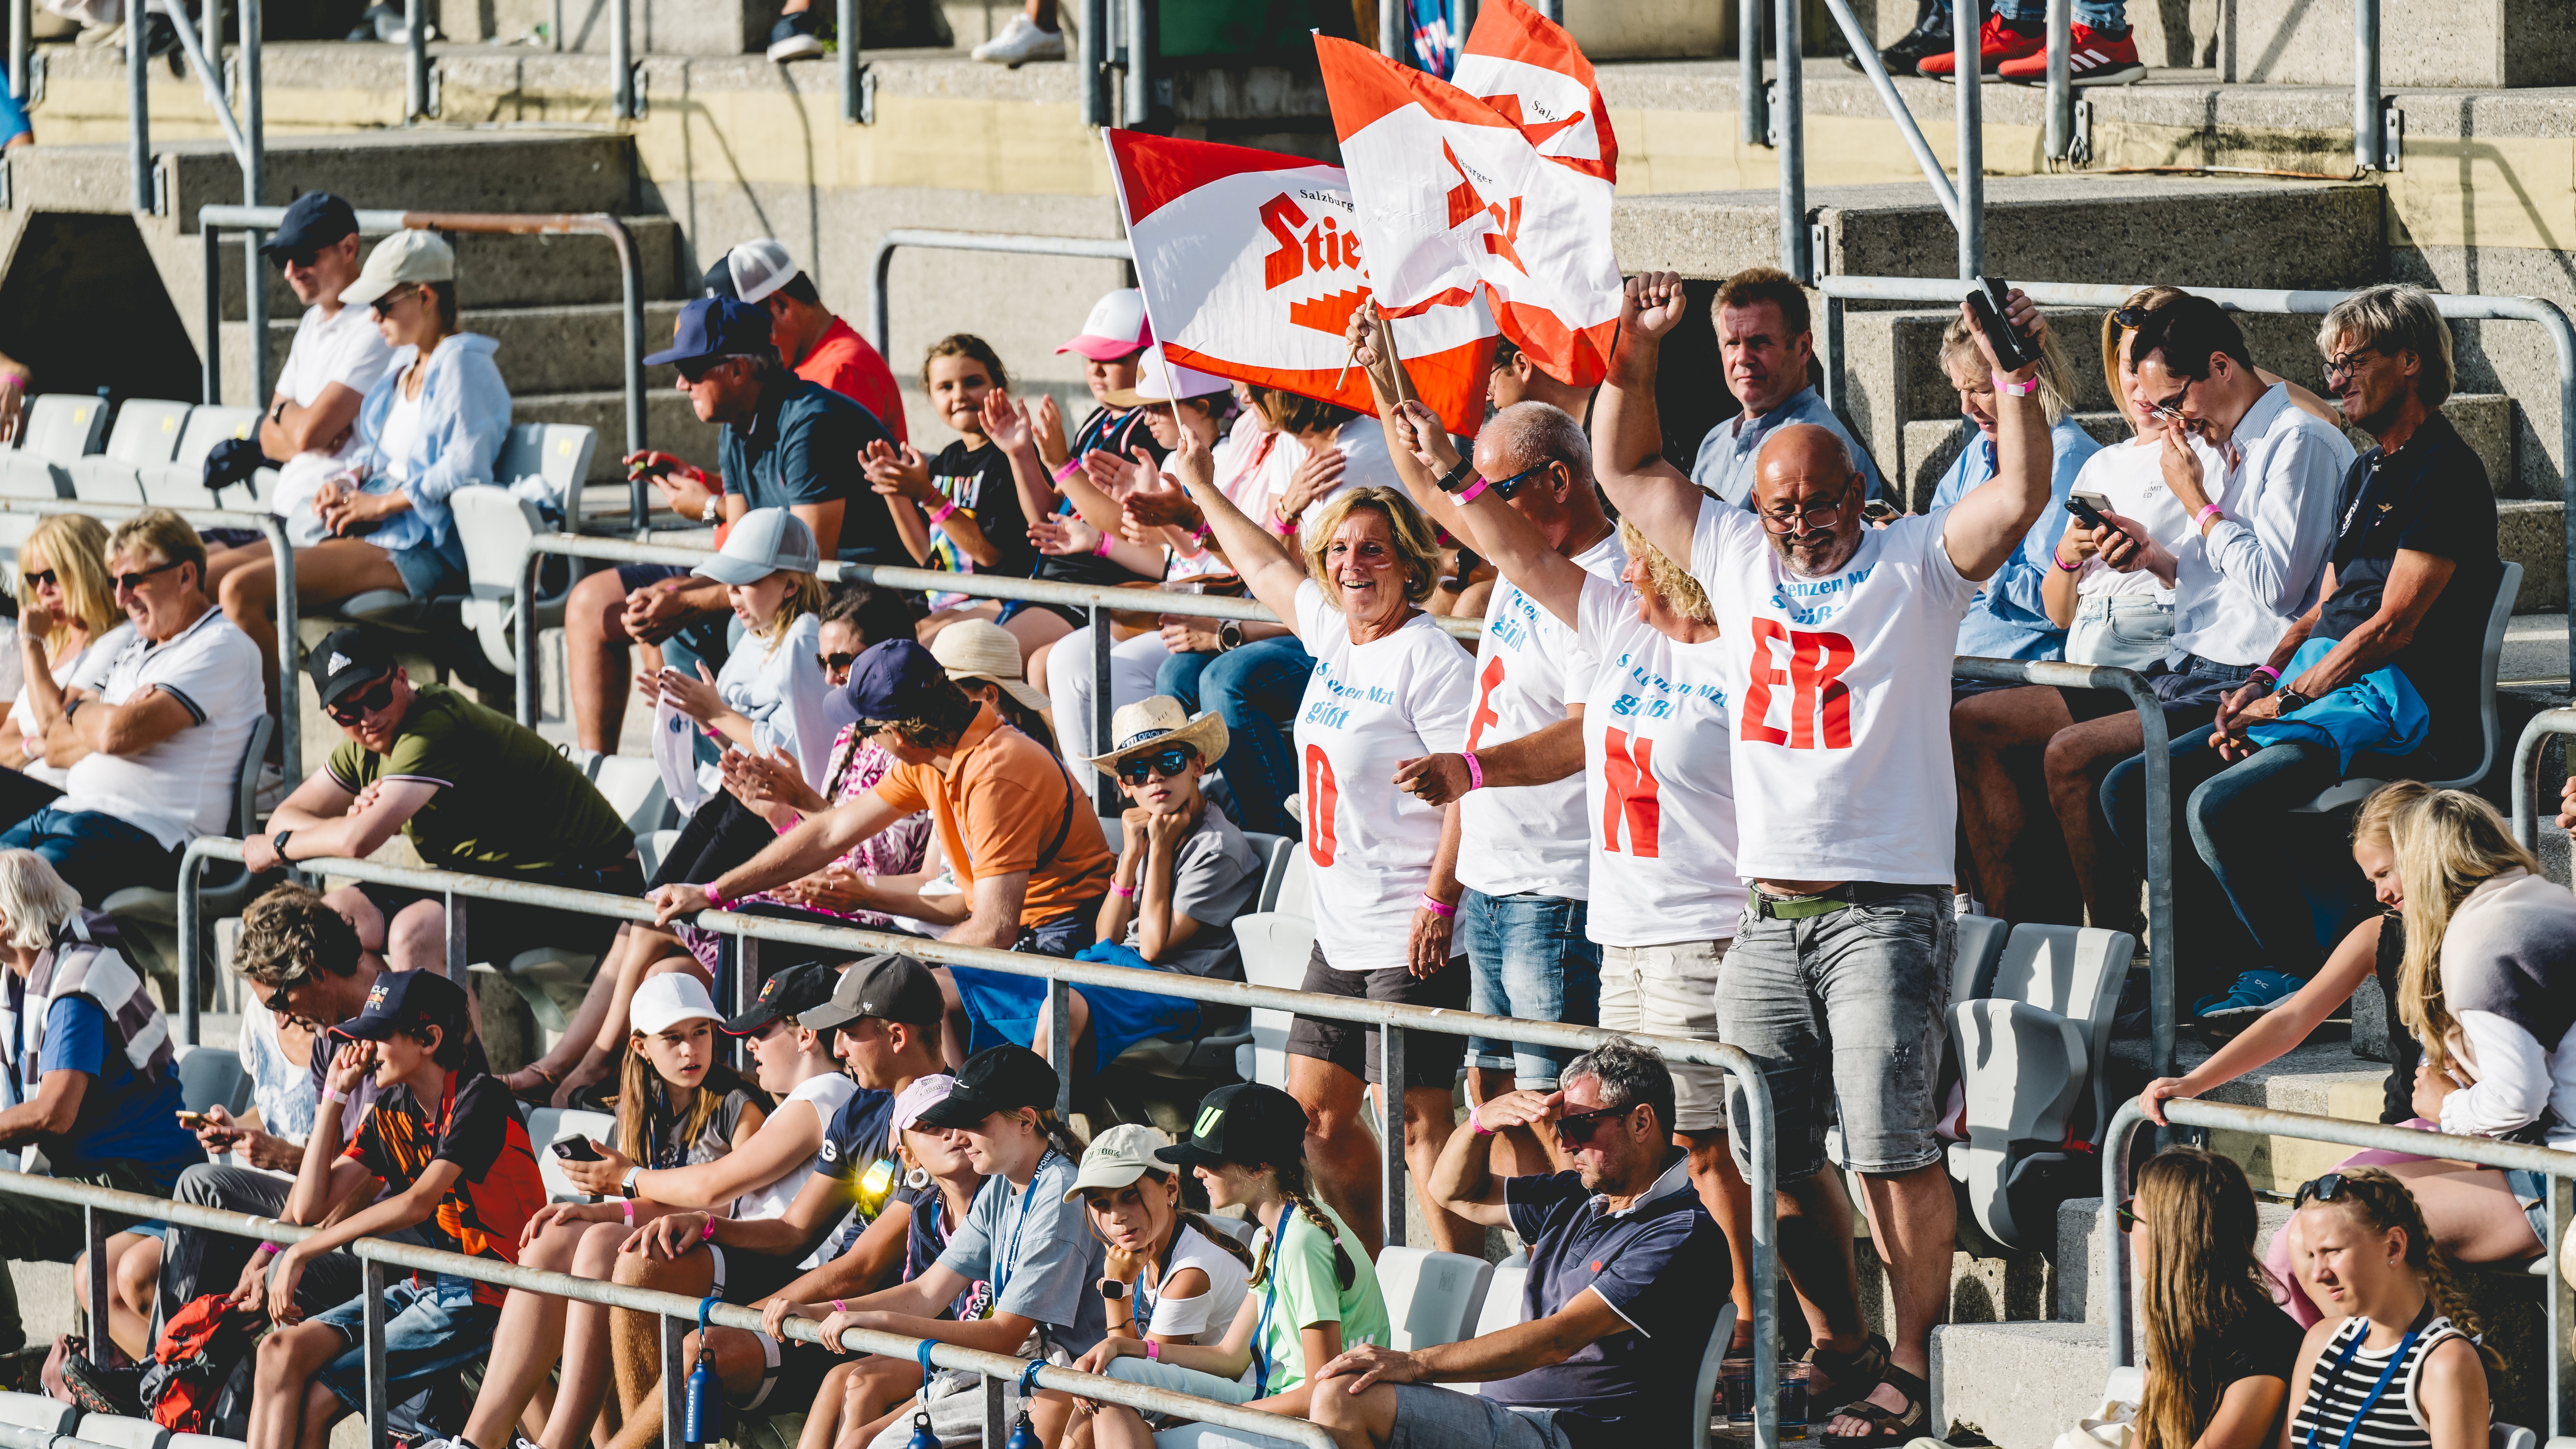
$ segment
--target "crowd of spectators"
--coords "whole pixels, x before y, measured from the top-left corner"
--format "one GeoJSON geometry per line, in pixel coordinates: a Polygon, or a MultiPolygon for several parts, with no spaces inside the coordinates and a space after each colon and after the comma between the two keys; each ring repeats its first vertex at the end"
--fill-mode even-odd
{"type": "MultiPolygon", "coordinates": [[[[2102,445],[2049,321],[2017,294],[2005,313],[2036,359],[2007,370],[1964,308],[1938,345],[1962,417],[1956,458],[1909,491],[1817,393],[1807,294],[1776,271],[1739,273],[1707,302],[1733,415],[1668,458],[1660,358],[1694,303],[1672,273],[1631,280],[1607,381],[1572,389],[1505,343],[1472,441],[1424,408],[1373,307],[1349,323],[1378,416],[1193,370],[1164,355],[1137,291],[1105,295],[1072,339],[1094,405],[1078,420],[970,333],[932,344],[918,380],[950,443],[914,445],[893,371],[768,239],[720,257],[656,354],[721,440],[713,471],[655,452],[626,460],[672,514],[717,536],[697,568],[626,564],[581,577],[567,604],[568,712],[584,749],[615,753],[633,696],[682,828],[650,849],[567,754],[353,626],[300,653],[277,634],[266,543],[200,535],[173,512],[48,520],[19,551],[19,694],[0,733],[1,1148],[57,1176],[316,1228],[288,1247],[120,1217],[99,1252],[110,1315],[60,1366],[67,1394],[135,1413],[157,1342],[200,1301],[265,1325],[222,1421],[259,1449],[307,1449],[364,1400],[362,1236],[755,1307],[766,1332],[703,1325],[684,1348],[738,1410],[807,1414],[800,1449],[974,1440],[984,1408],[965,1377],[840,1347],[850,1327],[960,1344],[1311,1419],[1344,1444],[1594,1446],[1687,1434],[1698,1356],[1730,1299],[1737,1347],[1753,1335],[1748,1101],[1716,1071],[1621,1041],[1591,1050],[1415,1031],[1388,1083],[1373,1026],[1296,1015],[1283,1080],[1208,1091],[1180,1140],[1128,1123],[1083,1142],[1057,1113],[1141,1042],[1200,1039],[1216,1018],[1146,976],[1066,991],[1062,1061],[1044,980],[989,968],[765,941],[753,980],[698,918],[711,909],[1192,977],[1238,978],[1274,835],[1303,851],[1314,930],[1304,992],[1732,1044],[1765,1075],[1777,1154],[1779,1255],[1800,1309],[1825,1440],[1878,1449],[1930,1433],[1930,1330],[1947,1315],[1956,1231],[1945,1036],[1960,913],[2140,930],[2145,735],[2119,694],[1954,682],[1953,656],[2119,665],[2148,679],[2171,739],[2179,947],[2191,1009],[2226,1046],[2141,1097],[2151,1115],[2279,1057],[2375,977],[2399,1023],[2388,1120],[2576,1147],[2576,908],[2462,778],[2481,756],[2476,661],[2502,573],[2490,480],[2441,409],[2455,382],[2448,326],[2416,288],[2366,288],[2323,319],[2324,399],[2261,369],[2227,311],[2182,290],[2145,288],[2102,320],[2102,380],[2125,437],[2102,445]],[[104,911],[118,889],[170,885],[188,840],[226,832],[248,771],[266,817],[241,848],[261,882],[234,951],[253,1110],[182,1112],[164,1004],[104,911]],[[272,883],[297,862],[373,855],[399,835],[429,869],[637,898],[650,922],[477,899],[475,959],[545,946],[591,973],[554,1044],[494,1074],[441,891],[272,883]],[[1371,1089],[1437,1248],[1477,1255],[1498,1228],[1529,1253],[1521,1324],[1451,1344],[1397,1351],[1374,1264],[1388,1234],[1371,1089]],[[1276,625],[824,582],[826,560],[1257,600],[1276,625]],[[248,754],[283,667],[300,667],[342,742],[301,782],[248,754]],[[2395,779],[2359,807],[2343,859],[2282,845],[2299,806],[2348,778],[2395,779]],[[1893,1309],[1873,1332],[1851,1249],[1857,1195],[1893,1309]],[[533,1106],[612,1112],[606,1134],[532,1143],[533,1106]],[[1483,619],[1472,650],[1441,628],[1444,613],[1483,619]],[[580,1196],[548,1202],[540,1151],[580,1196]]],[[[2241,1171],[2181,1150],[2151,1162],[2122,1217],[2148,1298],[2148,1436],[2248,1449],[2293,1424],[2405,1423],[2447,1449],[2486,1398],[2444,1264],[2526,1261],[2552,1246],[2538,1178],[2380,1152],[2319,1179],[2263,1255],[2241,1171]],[[2346,1395],[2355,1361],[2415,1363],[2403,1401],[2346,1395]]],[[[309,194],[267,247],[307,310],[258,433],[306,602],[455,592],[464,560],[450,495],[490,477],[510,413],[490,339],[458,331],[456,255],[429,231],[362,246],[346,203],[309,194]]],[[[471,1449],[642,1448],[663,1433],[654,1320],[541,1292],[423,1272],[382,1302],[390,1390],[418,1430],[471,1449]]],[[[1046,1389],[1017,1403],[1048,1446],[1219,1443],[1197,1427],[1046,1389]]],[[[0,1194],[16,1259],[70,1261],[90,1248],[77,1208],[0,1194]]]]}

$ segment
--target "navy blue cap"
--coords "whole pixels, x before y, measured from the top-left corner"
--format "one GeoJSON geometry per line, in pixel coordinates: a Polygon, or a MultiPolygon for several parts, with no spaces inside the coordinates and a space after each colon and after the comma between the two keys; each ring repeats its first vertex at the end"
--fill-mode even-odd
{"type": "Polygon", "coordinates": [[[701,298],[688,303],[680,314],[671,348],[643,357],[644,365],[657,366],[708,361],[735,356],[776,357],[771,339],[772,321],[764,309],[727,298],[701,298]]]}
{"type": "Polygon", "coordinates": [[[470,1007],[464,990],[438,971],[424,969],[403,971],[387,970],[378,975],[359,1015],[337,1029],[348,1037],[364,1040],[382,1040],[398,1032],[435,1024],[447,1039],[456,1040],[466,1029],[470,1007]]]}
{"type": "Polygon", "coordinates": [[[926,701],[935,695],[935,683],[947,680],[947,670],[928,649],[909,639],[893,639],[873,645],[857,657],[844,690],[844,701],[860,720],[889,721],[923,718],[926,701]]]}
{"type": "Polygon", "coordinates": [[[718,257],[712,266],[707,269],[702,279],[702,292],[705,297],[739,300],[739,295],[732,277],[728,252],[718,257]]]}
{"type": "Polygon", "coordinates": [[[316,191],[300,195],[287,208],[283,221],[259,249],[263,256],[276,258],[299,252],[315,251],[359,232],[353,208],[346,201],[331,193],[316,191]]]}

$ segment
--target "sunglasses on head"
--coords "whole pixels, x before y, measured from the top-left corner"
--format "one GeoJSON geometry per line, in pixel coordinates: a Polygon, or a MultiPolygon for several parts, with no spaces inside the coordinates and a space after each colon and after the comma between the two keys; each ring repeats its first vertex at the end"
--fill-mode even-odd
{"type": "Polygon", "coordinates": [[[1117,772],[1120,779],[1131,785],[1142,785],[1153,775],[1158,774],[1167,779],[1176,777],[1198,758],[1197,752],[1185,746],[1173,746],[1151,753],[1130,756],[1120,761],[1117,772]]]}
{"type": "Polygon", "coordinates": [[[31,590],[41,587],[58,584],[58,572],[50,568],[39,572],[27,572],[22,574],[26,586],[31,590]]]}
{"type": "Polygon", "coordinates": [[[2111,315],[2113,321],[2120,329],[2133,331],[2142,326],[2150,314],[2150,308],[2140,305],[2132,305],[2116,309],[2111,315]]]}
{"type": "Polygon", "coordinates": [[[2322,1203],[2332,1202],[2347,1195],[2349,1186],[2347,1179],[2341,1173],[2329,1173],[2301,1185],[2294,1199],[2293,1210],[2296,1211],[2311,1200],[2322,1203]]]}
{"type": "Polygon", "coordinates": [[[172,560],[163,564],[136,572],[120,573],[111,576],[111,582],[117,591],[126,592],[139,590],[145,580],[178,567],[187,560],[172,560]]]}
{"type": "Polygon", "coordinates": [[[1590,1112],[1561,1116],[1552,1123],[1561,1141],[1568,1147],[1578,1147],[1588,1143],[1600,1127],[1625,1115],[1630,1109],[1626,1107],[1605,1107],[1590,1112]]]}
{"type": "Polygon", "coordinates": [[[347,697],[326,707],[326,711],[336,722],[345,726],[358,724],[365,716],[389,706],[393,695],[393,677],[389,674],[363,693],[347,697]]]}

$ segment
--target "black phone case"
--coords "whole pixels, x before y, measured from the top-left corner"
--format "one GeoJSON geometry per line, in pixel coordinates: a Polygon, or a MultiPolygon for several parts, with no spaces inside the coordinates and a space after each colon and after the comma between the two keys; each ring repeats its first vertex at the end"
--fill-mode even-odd
{"type": "Polygon", "coordinates": [[[2004,371],[2015,371],[2036,361],[2035,352],[2028,342],[2004,320],[2004,306],[2010,295],[2000,280],[1979,278],[1976,286],[1964,298],[2004,371]]]}

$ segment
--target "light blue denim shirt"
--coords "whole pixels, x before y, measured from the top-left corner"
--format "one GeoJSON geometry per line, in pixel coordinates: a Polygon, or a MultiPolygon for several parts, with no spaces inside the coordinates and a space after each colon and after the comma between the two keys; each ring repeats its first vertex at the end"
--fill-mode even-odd
{"type": "Polygon", "coordinates": [[[403,457],[384,457],[379,444],[403,379],[417,355],[411,347],[396,349],[388,373],[365,397],[358,422],[363,456],[370,466],[369,492],[399,489],[411,500],[410,512],[387,520],[367,538],[392,553],[427,544],[462,568],[462,552],[454,533],[447,497],[459,486],[491,483],[498,453],[505,443],[512,416],[511,397],[494,361],[497,342],[479,334],[460,334],[448,337],[430,357],[419,401],[421,416],[417,434],[403,457]]]}
{"type": "Polygon", "coordinates": [[[1858,442],[1813,387],[1802,388],[1779,407],[1754,419],[1740,414],[1713,427],[1704,437],[1689,475],[1693,483],[1729,503],[1749,509],[1757,452],[1774,431],[1793,423],[1812,423],[1829,429],[1843,439],[1859,469],[1870,479],[1871,496],[1893,501],[1883,476],[1866,449],[1858,442]]]}
{"type": "MultiPolygon", "coordinates": [[[[2063,505],[2084,462],[2102,446],[2070,417],[2052,427],[2053,461],[2050,504],[2027,533],[2020,548],[1989,578],[1959,625],[1957,654],[2019,660],[2062,659],[2066,632],[2052,622],[2045,609],[2041,590],[2053,567],[2054,551],[2069,521],[2063,505]]],[[[1963,420],[1970,437],[1960,456],[1944,474],[1931,501],[1933,511],[1948,506],[1995,475],[1995,449],[1992,440],[1963,420]]]]}

